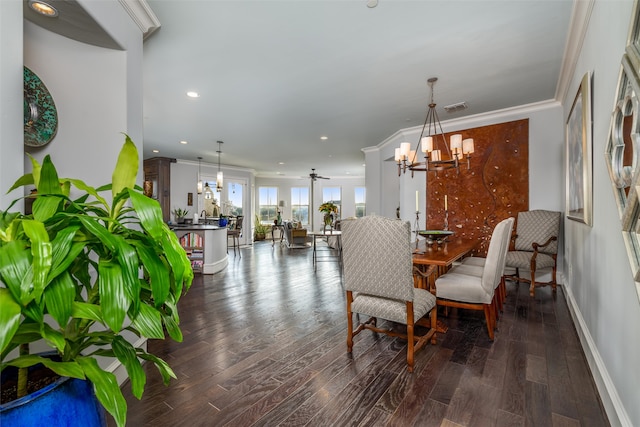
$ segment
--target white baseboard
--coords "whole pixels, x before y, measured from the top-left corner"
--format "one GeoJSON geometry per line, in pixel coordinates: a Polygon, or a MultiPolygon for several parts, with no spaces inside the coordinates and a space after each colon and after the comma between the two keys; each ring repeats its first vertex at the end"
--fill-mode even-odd
{"type": "Polygon", "coordinates": [[[579,308],[576,303],[570,288],[563,286],[568,306],[575,325],[584,352],[595,382],[600,397],[611,426],[633,427],[610,376],[582,316],[579,308]]]}

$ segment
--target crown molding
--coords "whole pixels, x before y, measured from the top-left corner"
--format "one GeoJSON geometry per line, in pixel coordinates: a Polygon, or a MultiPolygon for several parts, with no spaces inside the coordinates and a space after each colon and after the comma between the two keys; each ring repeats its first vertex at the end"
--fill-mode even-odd
{"type": "Polygon", "coordinates": [[[574,75],[578,59],[581,52],[591,16],[594,6],[595,0],[575,0],[573,3],[573,8],[565,48],[565,52],[556,89],[555,99],[563,104],[567,96],[570,85],[574,75]]]}
{"type": "Polygon", "coordinates": [[[140,29],[143,34],[143,39],[147,38],[157,30],[161,25],[159,20],[149,5],[146,0],[119,0],[120,3],[140,29]]]}

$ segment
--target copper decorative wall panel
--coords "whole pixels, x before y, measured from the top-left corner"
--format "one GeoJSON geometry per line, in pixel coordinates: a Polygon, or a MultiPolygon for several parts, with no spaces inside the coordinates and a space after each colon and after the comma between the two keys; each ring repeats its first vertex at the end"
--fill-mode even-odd
{"type": "Polygon", "coordinates": [[[448,142],[452,133],[461,133],[464,138],[474,138],[475,151],[472,155],[470,170],[466,166],[466,162],[461,165],[459,175],[454,169],[443,172],[429,172],[426,177],[427,195],[427,229],[443,229],[445,221],[444,199],[447,194],[448,210],[448,229],[455,232],[455,237],[466,239],[478,239],[482,242],[475,253],[481,256],[485,256],[492,231],[497,223],[510,216],[516,217],[518,212],[529,210],[528,143],[528,119],[521,120],[445,134],[448,142]]]}

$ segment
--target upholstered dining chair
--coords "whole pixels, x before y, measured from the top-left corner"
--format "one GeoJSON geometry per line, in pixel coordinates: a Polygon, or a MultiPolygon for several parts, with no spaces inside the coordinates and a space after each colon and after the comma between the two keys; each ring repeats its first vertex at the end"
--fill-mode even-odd
{"type": "Polygon", "coordinates": [[[535,296],[535,287],[551,285],[555,293],[557,284],[556,279],[558,242],[561,214],[560,212],[543,210],[518,212],[514,244],[514,250],[507,253],[506,260],[506,267],[515,268],[515,275],[509,276],[513,280],[525,282],[530,284],[530,295],[535,296]],[[536,274],[540,269],[551,268],[551,280],[545,283],[536,281],[536,274]],[[530,278],[520,277],[520,269],[530,270],[530,278]]]}
{"type": "Polygon", "coordinates": [[[413,372],[414,362],[414,354],[430,340],[432,344],[436,344],[436,310],[435,297],[428,290],[414,288],[412,252],[409,222],[377,216],[368,216],[355,220],[343,220],[341,225],[343,258],[343,275],[346,292],[348,330],[347,343],[348,353],[352,352],[355,336],[365,329],[407,340],[407,367],[409,372],[413,372]],[[377,318],[407,326],[405,330],[387,329],[377,326],[377,318]],[[429,317],[426,321],[427,332],[422,335],[416,335],[415,325],[429,313],[429,317]],[[358,317],[357,326],[354,331],[353,313],[369,317],[363,324],[358,317]]]}
{"type": "Polygon", "coordinates": [[[441,306],[484,311],[489,339],[493,340],[496,321],[496,309],[494,299],[495,290],[501,280],[505,261],[507,244],[513,224],[513,218],[507,218],[496,225],[492,234],[484,266],[478,266],[462,265],[454,268],[437,278],[435,282],[437,301],[437,305],[441,306]]]}
{"type": "MultiPolygon", "coordinates": [[[[500,249],[500,259],[504,260],[502,264],[502,270],[500,279],[494,289],[494,301],[496,318],[498,318],[506,298],[506,288],[504,271],[505,269],[506,254],[509,248],[515,218],[510,217],[506,219],[507,223],[507,230],[502,237],[500,249]]],[[[461,273],[482,276],[484,268],[486,262],[486,258],[473,256],[464,258],[458,266],[454,267],[455,271],[461,273]]]]}
{"type": "MultiPolygon", "coordinates": [[[[242,235],[243,219],[245,217],[240,215],[236,217],[236,221],[233,224],[233,226],[227,229],[227,238],[231,237],[233,242],[234,256],[236,255],[236,249],[240,257],[241,255],[239,248],[240,248],[239,239],[242,235]]],[[[227,254],[228,252],[228,246],[227,248],[227,254]]]]}

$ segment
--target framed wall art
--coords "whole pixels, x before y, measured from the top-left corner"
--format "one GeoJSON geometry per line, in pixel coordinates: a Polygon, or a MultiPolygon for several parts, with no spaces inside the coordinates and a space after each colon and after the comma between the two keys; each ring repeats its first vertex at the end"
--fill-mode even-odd
{"type": "Polygon", "coordinates": [[[566,194],[566,212],[567,218],[592,226],[592,133],[591,72],[587,72],[583,77],[567,119],[566,128],[566,147],[567,151],[566,180],[567,185],[566,194]]]}

